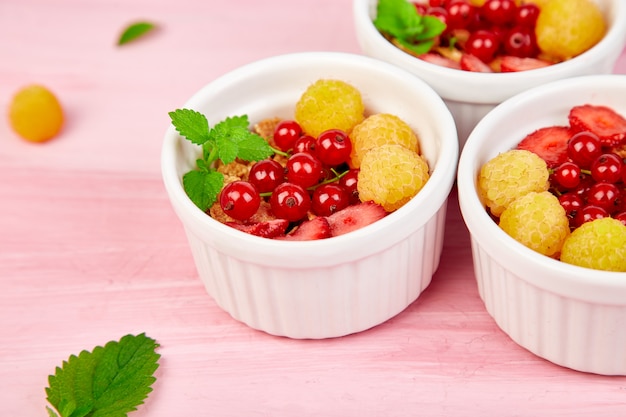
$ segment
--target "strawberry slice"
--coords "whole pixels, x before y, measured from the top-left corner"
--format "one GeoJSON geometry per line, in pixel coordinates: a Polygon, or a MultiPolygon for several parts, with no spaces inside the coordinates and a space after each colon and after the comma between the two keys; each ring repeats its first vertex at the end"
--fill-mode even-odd
{"type": "Polygon", "coordinates": [[[523,58],[512,56],[503,56],[500,60],[500,64],[501,72],[514,72],[523,71],[541,68],[546,67],[551,65],[551,63],[540,59],[525,57],[527,58],[523,58]]]}
{"type": "Polygon", "coordinates": [[[567,148],[568,142],[573,133],[569,126],[551,126],[539,129],[527,135],[517,146],[518,149],[524,149],[533,152],[542,158],[549,167],[554,167],[559,165],[567,160],[567,148]]]}
{"type": "Polygon", "coordinates": [[[275,238],[284,235],[289,224],[289,221],[284,219],[275,219],[272,220],[261,222],[245,224],[234,222],[225,222],[224,224],[249,234],[266,238],[275,238]]]}
{"type": "Polygon", "coordinates": [[[460,63],[453,60],[434,53],[425,53],[427,54],[420,55],[419,58],[427,62],[437,65],[449,68],[456,69],[461,69],[460,63]]]}
{"type": "Polygon", "coordinates": [[[353,205],[351,205],[339,211],[334,213],[327,217],[331,230],[332,236],[338,236],[359,229],[385,217],[388,213],[381,206],[373,202],[369,201],[353,205]]]}
{"type": "Polygon", "coordinates": [[[313,240],[323,239],[331,237],[331,230],[330,225],[326,217],[315,217],[315,218],[302,222],[294,231],[286,235],[275,237],[279,240],[290,240],[294,241],[313,240]]]}
{"type": "Polygon", "coordinates": [[[475,56],[471,54],[464,53],[461,57],[460,64],[462,70],[474,72],[478,72],[489,73],[493,72],[492,68],[481,60],[475,56]]]}
{"type": "Polygon", "coordinates": [[[601,142],[605,146],[615,146],[621,144],[626,138],[626,119],[609,107],[586,104],[573,107],[570,111],[569,116],[570,124],[575,131],[590,131],[598,136],[601,142]]]}

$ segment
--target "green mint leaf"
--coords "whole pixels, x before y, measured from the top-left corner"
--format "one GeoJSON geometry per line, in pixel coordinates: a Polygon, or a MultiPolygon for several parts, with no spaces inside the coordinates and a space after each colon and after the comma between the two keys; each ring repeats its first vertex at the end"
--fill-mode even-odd
{"type": "Polygon", "coordinates": [[[202,144],[209,140],[209,128],[207,119],[202,113],[189,109],[178,109],[168,113],[169,116],[173,125],[178,132],[193,143],[198,144],[202,144]]]}
{"type": "Polygon", "coordinates": [[[137,39],[155,29],[156,25],[152,23],[148,22],[137,22],[126,27],[121,34],[118,39],[118,45],[123,45],[137,39]]]}
{"type": "Polygon", "coordinates": [[[217,200],[217,197],[223,185],[224,179],[223,174],[216,171],[188,171],[183,177],[183,186],[187,194],[194,204],[203,211],[205,211],[213,205],[217,200]]]}
{"type": "Polygon", "coordinates": [[[402,45],[413,52],[418,55],[422,55],[430,51],[430,50],[434,44],[434,40],[424,41],[417,44],[403,41],[402,40],[398,40],[402,45]]]}
{"type": "Polygon", "coordinates": [[[159,354],[154,351],[159,346],[155,341],[144,334],[136,335],[126,335],[118,341],[110,341],[103,347],[98,345],[90,352],[85,350],[63,362],[62,366],[56,368],[55,374],[48,377],[49,386],[45,389],[48,401],[54,410],[47,406],[49,417],[122,417],[135,410],[142,404],[152,390],[152,385],[156,379],[153,374],[158,367],[159,354]]]}
{"type": "Polygon", "coordinates": [[[433,39],[440,35],[446,28],[446,24],[436,17],[432,16],[422,16],[423,29],[424,28],[421,34],[415,39],[418,40],[433,39]]]}
{"type": "Polygon", "coordinates": [[[238,158],[248,161],[257,161],[265,159],[274,154],[274,151],[265,139],[258,135],[250,133],[238,143],[238,158]]]}
{"type": "Polygon", "coordinates": [[[269,145],[266,140],[249,130],[249,123],[247,115],[228,118],[214,126],[210,133],[211,140],[214,140],[217,148],[219,159],[225,164],[231,163],[237,158],[247,161],[255,161],[266,158],[274,153],[273,149],[269,145]]]}

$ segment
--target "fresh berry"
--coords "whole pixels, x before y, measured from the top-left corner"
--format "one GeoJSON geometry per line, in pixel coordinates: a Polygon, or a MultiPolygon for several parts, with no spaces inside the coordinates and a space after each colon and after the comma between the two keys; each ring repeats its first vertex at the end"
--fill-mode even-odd
{"type": "Polygon", "coordinates": [[[284,235],[289,225],[289,221],[282,219],[274,219],[272,220],[255,223],[245,224],[234,222],[229,222],[223,223],[229,226],[246,233],[257,236],[267,238],[275,238],[284,235]]]}
{"type": "Polygon", "coordinates": [[[602,218],[609,217],[609,214],[606,210],[599,206],[587,204],[577,211],[573,221],[574,228],[578,228],[584,224],[602,218]]]}
{"type": "Polygon", "coordinates": [[[13,97],[9,106],[8,116],[11,127],[19,136],[28,141],[37,142],[43,142],[52,139],[58,135],[64,123],[64,114],[63,109],[58,99],[50,90],[43,86],[37,85],[30,85],[19,90],[13,97]]]}
{"type": "Polygon", "coordinates": [[[303,219],[307,214],[311,205],[311,200],[307,191],[302,187],[296,184],[285,182],[276,187],[270,197],[270,203],[273,213],[279,218],[294,222],[303,219]]]}
{"type": "Polygon", "coordinates": [[[525,3],[518,6],[515,18],[515,24],[521,26],[529,27],[535,29],[537,19],[540,13],[540,7],[533,3],[525,3]]]}
{"type": "Polygon", "coordinates": [[[387,213],[381,206],[373,202],[363,202],[363,203],[352,205],[327,217],[331,230],[333,236],[339,236],[354,231],[371,224],[385,217],[387,213]]]}
{"type": "Polygon", "coordinates": [[[498,216],[516,199],[532,191],[538,192],[547,191],[549,187],[549,172],[544,160],[532,152],[525,150],[517,150],[513,149],[499,154],[484,164],[481,168],[478,178],[478,192],[483,202],[493,215],[498,216]]]}
{"type": "Polygon", "coordinates": [[[597,135],[604,146],[613,146],[622,143],[626,137],[626,119],[611,108],[604,106],[586,104],[573,107],[570,111],[569,116],[570,125],[576,130],[581,131],[590,131],[597,135]]]}
{"type": "Polygon", "coordinates": [[[465,46],[466,52],[476,57],[482,61],[487,63],[493,60],[500,47],[500,40],[496,34],[491,31],[485,30],[478,30],[471,33],[465,46]]]}
{"type": "Polygon", "coordinates": [[[313,154],[315,153],[316,138],[309,135],[303,135],[296,140],[293,146],[293,153],[298,153],[303,152],[313,154]]]}
{"type": "Polygon", "coordinates": [[[508,234],[519,242],[539,253],[549,256],[553,256],[559,252],[570,231],[569,220],[565,211],[555,196],[547,191],[538,193],[530,192],[512,202],[500,216],[500,227],[508,234]]]}
{"type": "Polygon", "coordinates": [[[465,29],[471,26],[475,23],[478,17],[478,12],[475,6],[474,6],[465,0],[453,0],[448,3],[447,8],[448,16],[447,20],[448,30],[461,29],[465,29]]]}
{"type": "Polygon", "coordinates": [[[278,185],[284,181],[284,168],[277,161],[270,159],[267,159],[256,162],[251,168],[247,180],[255,186],[259,193],[264,193],[273,191],[276,187],[278,185]]]}
{"type": "Polygon", "coordinates": [[[318,184],[323,175],[322,164],[316,156],[304,152],[291,155],[287,161],[286,168],[286,178],[289,182],[300,185],[304,188],[307,188],[318,184]]]}
{"type": "Polygon", "coordinates": [[[566,194],[561,194],[558,198],[561,205],[564,209],[566,211],[567,215],[571,217],[575,216],[576,212],[581,209],[584,205],[584,201],[581,197],[574,193],[564,193],[566,194]]]}
{"type": "Polygon", "coordinates": [[[359,169],[350,169],[347,173],[342,176],[339,181],[339,185],[344,188],[349,197],[350,204],[355,204],[360,201],[358,190],[358,179],[359,169]]]}
{"type": "Polygon", "coordinates": [[[303,221],[290,233],[277,237],[278,240],[303,241],[324,239],[332,236],[330,225],[326,217],[315,217],[311,219],[303,221]]]}
{"type": "Polygon", "coordinates": [[[467,53],[463,53],[461,58],[460,63],[462,69],[467,71],[478,72],[489,73],[493,72],[492,68],[481,60],[473,55],[467,53]]]}
{"type": "Polygon", "coordinates": [[[616,211],[618,207],[620,194],[620,190],[615,184],[611,183],[598,182],[591,186],[587,195],[587,204],[597,206],[603,208],[609,215],[616,211]]]}
{"type": "Polygon", "coordinates": [[[537,55],[538,51],[534,32],[534,28],[531,28],[523,26],[516,26],[508,31],[504,37],[503,41],[503,45],[505,53],[510,56],[514,56],[522,58],[532,58],[537,55]]]}
{"type": "Polygon", "coordinates": [[[359,177],[357,185],[361,201],[373,201],[389,212],[396,210],[405,204],[421,190],[429,179],[429,167],[424,158],[414,151],[397,144],[386,144],[372,149],[363,157],[360,167],[359,177]]]}
{"type": "Polygon", "coordinates": [[[419,142],[417,137],[409,125],[397,116],[385,113],[378,113],[368,117],[361,123],[355,127],[350,136],[352,143],[352,149],[350,165],[354,168],[360,168],[361,160],[368,151],[376,147],[386,144],[397,144],[415,152],[419,153],[419,142]]]}
{"type": "Polygon", "coordinates": [[[486,20],[495,25],[502,26],[509,25],[515,21],[517,14],[517,6],[514,0],[486,0],[480,10],[481,14],[486,20]]]}
{"type": "Polygon", "coordinates": [[[295,113],[295,119],[300,125],[306,134],[316,137],[325,130],[334,129],[340,129],[349,133],[354,126],[362,121],[364,117],[364,106],[360,92],[353,86],[340,80],[320,79],[309,86],[301,96],[296,104],[295,113]]]}
{"type": "Polygon", "coordinates": [[[602,154],[602,147],[598,136],[588,131],[584,131],[576,133],[572,136],[568,143],[568,157],[574,162],[584,169],[588,169],[594,160],[602,154]]]}
{"type": "Polygon", "coordinates": [[[538,129],[528,135],[518,144],[517,148],[530,151],[541,157],[549,167],[555,167],[561,164],[567,160],[568,142],[572,135],[570,128],[566,126],[551,126],[538,129]]]}
{"type": "Polygon", "coordinates": [[[576,187],[580,184],[581,176],[581,171],[580,167],[576,164],[570,161],[566,161],[560,165],[554,170],[553,177],[557,184],[561,187],[568,189],[572,189],[576,187]]]}
{"type": "Polygon", "coordinates": [[[592,163],[590,168],[591,176],[595,181],[600,182],[614,183],[621,180],[622,174],[621,175],[622,167],[622,160],[616,155],[612,153],[605,153],[597,157],[592,163]]]}
{"type": "Polygon", "coordinates": [[[315,149],[315,154],[320,161],[326,166],[333,167],[341,164],[347,162],[350,157],[352,149],[351,141],[347,134],[343,131],[338,129],[331,129],[321,133],[316,140],[315,149]]]}
{"type": "Polygon", "coordinates": [[[603,218],[588,222],[574,230],[563,246],[560,258],[563,262],[588,268],[610,271],[626,272],[626,227],[621,221],[611,218],[603,218]]]}
{"type": "Polygon", "coordinates": [[[285,152],[292,149],[296,140],[301,136],[302,132],[302,128],[296,121],[292,120],[284,120],[279,122],[275,129],[273,137],[275,143],[279,149],[285,152]]]}
{"type": "Polygon", "coordinates": [[[507,55],[501,58],[500,63],[501,72],[515,72],[532,70],[547,67],[551,65],[549,62],[540,59],[528,57],[525,58],[507,55]]]}
{"type": "Polygon", "coordinates": [[[261,201],[259,193],[255,187],[249,182],[240,180],[229,183],[221,190],[219,198],[220,205],[225,214],[234,219],[242,221],[250,218],[258,210],[261,201]]]}
{"type": "Polygon", "coordinates": [[[331,183],[321,185],[314,190],[312,197],[312,206],[311,206],[313,213],[319,216],[328,216],[343,209],[349,205],[350,201],[348,193],[339,184],[331,183]]]}

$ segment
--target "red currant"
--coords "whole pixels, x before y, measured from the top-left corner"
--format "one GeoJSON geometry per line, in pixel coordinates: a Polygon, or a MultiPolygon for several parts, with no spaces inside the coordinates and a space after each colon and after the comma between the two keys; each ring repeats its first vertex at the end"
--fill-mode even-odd
{"type": "Polygon", "coordinates": [[[560,203],[563,208],[568,216],[574,216],[576,212],[582,208],[585,202],[577,195],[573,193],[565,193],[558,197],[560,203]]]}
{"type": "Polygon", "coordinates": [[[614,183],[621,180],[622,162],[621,158],[615,154],[611,153],[605,153],[596,158],[592,163],[590,170],[592,176],[595,181],[600,182],[614,183]]]}
{"type": "Polygon", "coordinates": [[[581,171],[579,166],[572,162],[565,162],[557,167],[554,172],[553,177],[554,181],[560,186],[566,189],[572,189],[576,187],[580,184],[581,176],[581,171]]]}
{"type": "Polygon", "coordinates": [[[357,188],[358,180],[359,169],[350,169],[346,174],[341,177],[339,181],[339,185],[343,187],[346,191],[349,196],[350,200],[350,204],[355,204],[360,202],[359,193],[357,188]]]}
{"type": "Polygon", "coordinates": [[[500,46],[500,43],[498,38],[493,32],[485,30],[478,30],[471,33],[468,39],[465,47],[467,52],[475,56],[487,64],[492,61],[500,46]]]}
{"type": "Polygon", "coordinates": [[[428,8],[425,4],[416,2],[412,2],[415,7],[417,11],[420,16],[424,16],[427,12],[427,8],[428,8]]]}
{"type": "Polygon", "coordinates": [[[626,224],[626,211],[622,211],[612,216],[615,218],[615,219],[621,221],[625,226],[626,224]]]}
{"type": "Polygon", "coordinates": [[[517,12],[517,7],[514,0],[487,0],[481,8],[481,15],[488,21],[499,26],[504,26],[510,24],[515,20],[517,12]]]}
{"type": "Polygon", "coordinates": [[[465,0],[453,0],[448,3],[447,9],[448,13],[448,21],[447,19],[448,28],[452,30],[457,29],[466,29],[476,22],[477,16],[477,12],[476,8],[465,0]]]}
{"type": "Polygon", "coordinates": [[[332,129],[322,132],[318,137],[315,146],[315,154],[320,161],[324,164],[331,167],[341,164],[347,161],[352,150],[352,146],[351,141],[347,134],[343,131],[338,129],[332,129]]]}
{"type": "Polygon", "coordinates": [[[439,20],[445,24],[447,29],[448,23],[448,11],[443,7],[432,7],[432,6],[427,9],[427,15],[430,16],[438,18],[439,20]]]}
{"type": "Polygon", "coordinates": [[[578,210],[574,219],[573,223],[575,227],[579,227],[583,224],[590,221],[597,219],[608,217],[610,215],[604,209],[598,206],[590,205],[586,205],[579,210],[578,210]]]}
{"type": "Polygon", "coordinates": [[[279,149],[283,151],[287,151],[293,148],[294,142],[301,136],[302,132],[302,128],[296,121],[292,120],[283,120],[277,124],[273,135],[274,141],[276,145],[279,149]]]}
{"type": "Polygon", "coordinates": [[[308,192],[302,187],[296,184],[285,182],[277,186],[270,197],[270,204],[272,211],[276,217],[284,219],[293,222],[303,219],[307,214],[311,205],[311,200],[308,192]]]}
{"type": "Polygon", "coordinates": [[[536,22],[540,12],[540,8],[536,4],[530,3],[526,3],[518,6],[515,19],[515,24],[522,26],[534,28],[536,26],[536,22]]]}
{"type": "Polygon", "coordinates": [[[594,205],[603,208],[609,214],[613,213],[618,208],[618,199],[620,196],[620,191],[615,184],[611,183],[598,182],[590,187],[587,197],[587,204],[594,205]]]}
{"type": "Polygon", "coordinates": [[[293,146],[293,153],[305,152],[307,153],[314,154],[316,139],[309,135],[303,135],[296,140],[293,146]]]}
{"type": "Polygon", "coordinates": [[[312,198],[312,211],[319,216],[329,216],[335,212],[343,209],[349,205],[349,196],[344,189],[344,188],[337,184],[323,184],[315,189],[312,198]]]}
{"type": "Polygon", "coordinates": [[[583,169],[588,169],[593,161],[602,153],[601,143],[597,135],[586,131],[575,133],[569,140],[567,153],[569,158],[583,169]]]}
{"type": "Polygon", "coordinates": [[[537,55],[538,51],[534,29],[532,28],[521,26],[516,26],[507,32],[504,37],[503,44],[505,52],[509,55],[525,58],[528,57],[533,57],[537,55]]]}
{"type": "Polygon", "coordinates": [[[243,221],[248,219],[257,212],[261,201],[259,193],[255,187],[250,182],[239,180],[230,183],[223,187],[219,197],[220,205],[225,214],[226,214],[234,219],[243,221]]]}
{"type": "Polygon", "coordinates": [[[266,159],[257,162],[251,167],[248,178],[249,182],[253,184],[260,193],[272,192],[276,187],[278,185],[284,181],[284,169],[277,161],[270,159],[266,159]]]}
{"type": "Polygon", "coordinates": [[[324,173],[321,161],[316,157],[308,153],[300,152],[290,156],[286,164],[286,177],[288,181],[306,188],[316,185],[321,179],[324,173]]]}

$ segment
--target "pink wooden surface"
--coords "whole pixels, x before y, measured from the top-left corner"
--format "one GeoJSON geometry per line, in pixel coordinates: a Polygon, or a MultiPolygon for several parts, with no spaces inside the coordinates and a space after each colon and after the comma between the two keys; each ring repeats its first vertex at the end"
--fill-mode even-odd
{"type": "MultiPolygon", "coordinates": [[[[550,364],[517,346],[495,326],[479,299],[472,271],[468,235],[459,214],[455,192],[451,198],[442,265],[425,293],[402,314],[367,332],[333,340],[297,341],[265,335],[233,320],[207,296],[196,274],[181,226],[172,211],[162,185],[159,168],[161,140],[169,120],[166,113],[180,106],[195,90],[225,72],[250,61],[277,54],[311,50],[359,52],[352,27],[351,0],[266,0],[262,1],[128,0],[1,0],[0,5],[0,111],[5,115],[10,96],[18,87],[33,82],[44,83],[58,94],[68,114],[67,126],[60,138],[43,145],[28,144],[14,136],[3,116],[0,123],[0,409],[5,416],[45,416],[47,376],[69,355],[130,333],[145,332],[159,341],[162,357],[153,394],[135,415],[155,417],[188,416],[435,416],[614,416],[626,414],[626,378],[583,374],[550,364]],[[158,22],[161,30],[142,40],[118,49],[113,43],[122,27],[140,18],[158,22]]],[[[626,74],[626,52],[615,70],[626,74]]]]}

